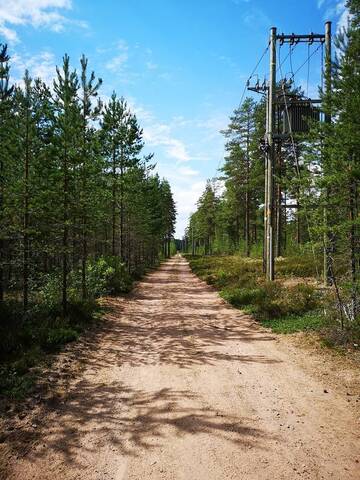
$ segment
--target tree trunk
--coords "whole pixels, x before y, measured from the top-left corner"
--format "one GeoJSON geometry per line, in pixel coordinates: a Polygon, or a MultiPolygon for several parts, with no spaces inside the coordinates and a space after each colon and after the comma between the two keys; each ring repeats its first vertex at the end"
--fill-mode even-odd
{"type": "Polygon", "coordinates": [[[124,163],[122,147],[121,149],[121,155],[120,162],[121,160],[120,169],[120,256],[121,262],[125,262],[124,253],[124,181],[123,183],[124,177],[124,166],[123,161],[124,163]]]}
{"type": "Polygon", "coordinates": [[[24,177],[24,209],[23,226],[24,230],[23,239],[24,243],[23,258],[23,306],[25,312],[28,308],[29,290],[29,231],[28,233],[29,225],[29,166],[30,162],[29,127],[30,118],[29,105],[27,105],[26,120],[25,147],[24,177]]]}
{"type": "Polygon", "coordinates": [[[62,283],[62,306],[64,317],[67,312],[67,293],[68,259],[68,238],[69,234],[68,219],[69,218],[68,211],[68,157],[67,147],[66,145],[64,150],[63,165],[63,173],[64,177],[63,184],[63,240],[62,248],[63,246],[62,258],[63,262],[62,283]]]}
{"type": "Polygon", "coordinates": [[[249,182],[249,176],[250,166],[249,153],[250,131],[250,122],[248,119],[247,126],[246,149],[246,176],[245,183],[246,181],[245,202],[245,253],[246,257],[250,257],[250,205],[249,182]]]}
{"type": "Polygon", "coordinates": [[[112,185],[112,256],[116,256],[116,246],[115,248],[116,242],[116,154],[115,147],[113,144],[112,159],[112,174],[113,178],[112,185]]]}
{"type": "Polygon", "coordinates": [[[358,242],[356,228],[355,224],[356,214],[355,208],[356,200],[356,195],[357,187],[354,178],[350,179],[349,192],[349,209],[350,231],[349,239],[350,255],[351,286],[351,301],[352,319],[356,318],[358,311],[358,285],[357,287],[358,279],[358,275],[356,261],[356,247],[358,242]]]}

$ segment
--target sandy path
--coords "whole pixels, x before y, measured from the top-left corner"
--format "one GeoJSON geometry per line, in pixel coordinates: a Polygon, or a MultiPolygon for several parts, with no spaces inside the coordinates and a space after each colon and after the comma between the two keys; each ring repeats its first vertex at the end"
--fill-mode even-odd
{"type": "Polygon", "coordinates": [[[93,341],[89,340],[82,351],[84,370],[72,383],[63,400],[47,411],[40,439],[23,458],[19,458],[9,479],[59,480],[64,479],[100,480],[147,479],[217,480],[228,479],[360,479],[360,463],[359,421],[349,407],[345,396],[335,391],[324,392],[324,385],[300,365],[299,359],[281,346],[271,334],[257,327],[250,318],[224,304],[216,293],[193,275],[184,259],[175,257],[142,281],[129,299],[112,301],[113,309],[103,332],[93,341]]]}

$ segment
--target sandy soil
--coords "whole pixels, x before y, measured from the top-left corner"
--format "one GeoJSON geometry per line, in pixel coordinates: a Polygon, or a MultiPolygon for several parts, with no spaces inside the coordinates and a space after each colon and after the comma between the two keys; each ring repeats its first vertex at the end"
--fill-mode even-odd
{"type": "Polygon", "coordinates": [[[176,256],[143,280],[128,299],[110,299],[111,310],[103,327],[67,352],[59,360],[66,375],[48,379],[53,397],[18,422],[23,434],[17,445],[17,458],[8,457],[8,480],[43,480],[80,479],[84,480],[163,479],[169,480],[276,479],[360,479],[360,421],[357,406],[359,392],[351,391],[346,379],[331,383],[331,368],[320,371],[312,356],[257,326],[251,318],[225,304],[216,293],[193,275],[184,259],[176,256]]]}

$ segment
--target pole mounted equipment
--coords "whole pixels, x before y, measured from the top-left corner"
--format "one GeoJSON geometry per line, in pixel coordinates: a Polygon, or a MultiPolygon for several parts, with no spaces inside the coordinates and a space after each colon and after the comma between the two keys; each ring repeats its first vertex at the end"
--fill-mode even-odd
{"type": "MultiPolygon", "coordinates": [[[[321,103],[321,99],[310,99],[291,92],[294,76],[303,66],[310,61],[310,54],[302,66],[288,79],[282,79],[280,89],[277,84],[277,45],[290,44],[290,49],[301,43],[311,45],[318,43],[319,45],[312,55],[324,44],[325,48],[325,89],[328,96],[331,91],[331,22],[325,22],[325,34],[310,33],[306,35],[277,33],[277,27],[271,27],[268,47],[270,51],[270,74],[268,84],[264,81],[261,85],[258,78],[254,85],[249,84],[251,79],[254,75],[255,69],[244,87],[254,92],[266,95],[266,131],[264,139],[260,139],[260,148],[264,152],[265,160],[264,242],[263,249],[263,268],[267,281],[273,281],[275,277],[274,244],[274,205],[276,152],[283,141],[292,141],[294,152],[296,151],[293,133],[305,133],[309,132],[308,120],[320,120],[320,110],[313,105],[321,103]]],[[[324,237],[324,272],[328,270],[326,247],[324,237]]],[[[329,123],[332,115],[325,113],[325,121],[329,123]]],[[[281,63],[279,58],[279,69],[281,74],[281,63]]],[[[326,216],[324,212],[324,221],[326,224],[326,216]]]]}

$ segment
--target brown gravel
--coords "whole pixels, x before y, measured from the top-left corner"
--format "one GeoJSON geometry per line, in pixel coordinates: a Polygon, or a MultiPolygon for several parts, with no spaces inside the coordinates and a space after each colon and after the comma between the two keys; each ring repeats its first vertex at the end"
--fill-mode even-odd
{"type": "Polygon", "coordinates": [[[194,276],[183,258],[175,257],[144,279],[129,298],[108,300],[111,308],[103,328],[69,350],[61,360],[63,368],[72,366],[73,377],[65,383],[50,377],[52,397],[30,417],[19,419],[16,448],[8,459],[6,479],[11,480],[68,480],[72,479],[93,480],[154,479],[201,480],[244,479],[254,480],[331,479],[360,479],[359,392],[348,377],[341,383],[338,370],[333,379],[332,364],[324,365],[315,354],[307,352],[257,326],[251,318],[225,304],[214,291],[194,276]],[[20,432],[26,436],[19,440],[20,432]]]}

